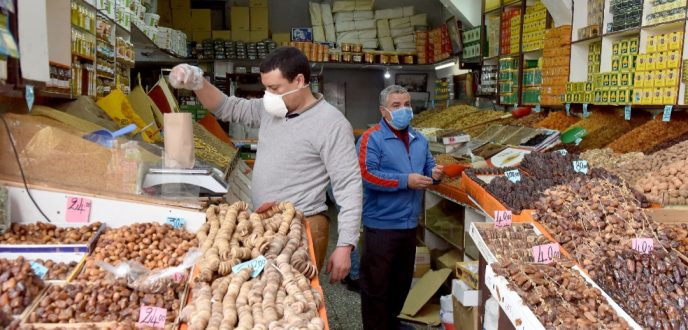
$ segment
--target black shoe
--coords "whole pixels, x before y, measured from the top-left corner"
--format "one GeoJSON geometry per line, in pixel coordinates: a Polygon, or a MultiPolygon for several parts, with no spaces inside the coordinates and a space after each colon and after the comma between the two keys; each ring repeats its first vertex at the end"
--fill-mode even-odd
{"type": "Polygon", "coordinates": [[[398,330],[415,330],[416,328],[412,325],[405,323],[401,322],[399,325],[398,330]]]}
{"type": "Polygon", "coordinates": [[[343,284],[346,284],[346,286],[349,291],[356,292],[360,293],[360,288],[359,279],[352,279],[348,274],[342,281],[343,284]]]}

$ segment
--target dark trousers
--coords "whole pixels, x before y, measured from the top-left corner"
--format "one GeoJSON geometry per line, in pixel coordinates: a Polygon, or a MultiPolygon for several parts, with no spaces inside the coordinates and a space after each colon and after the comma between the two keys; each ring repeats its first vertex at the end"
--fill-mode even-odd
{"type": "Polygon", "coordinates": [[[414,270],[415,254],[415,243],[416,229],[389,230],[364,227],[364,237],[362,250],[360,283],[361,289],[361,307],[364,330],[397,330],[400,323],[397,318],[402,308],[410,288],[414,270]]]}

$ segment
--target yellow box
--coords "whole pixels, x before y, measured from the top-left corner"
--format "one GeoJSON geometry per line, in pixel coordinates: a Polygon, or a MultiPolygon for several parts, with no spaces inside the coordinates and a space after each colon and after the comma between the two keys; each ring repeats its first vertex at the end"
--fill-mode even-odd
{"type": "Polygon", "coordinates": [[[172,27],[182,30],[186,29],[190,29],[191,25],[191,13],[190,9],[174,8],[172,10],[172,27]]]}
{"type": "Polygon", "coordinates": [[[171,0],[170,3],[170,7],[174,9],[185,9],[190,10],[191,6],[190,0],[171,0]]]}
{"type": "Polygon", "coordinates": [[[249,38],[250,42],[259,42],[264,40],[268,38],[268,31],[266,30],[262,31],[250,31],[250,33],[249,38]]]}
{"type": "Polygon", "coordinates": [[[676,88],[672,87],[668,87],[663,89],[663,104],[672,104],[670,105],[676,104],[676,98],[677,94],[676,92],[676,88]]]}
{"type": "Polygon", "coordinates": [[[636,72],[635,76],[634,77],[634,82],[633,86],[636,88],[642,88],[644,87],[644,83],[645,75],[643,72],[636,72]]]}
{"type": "Polygon", "coordinates": [[[622,40],[620,43],[619,51],[620,55],[625,55],[629,53],[629,40],[622,40]]]}
{"type": "Polygon", "coordinates": [[[672,50],[668,52],[667,59],[667,63],[666,67],[669,69],[678,68],[680,65],[681,60],[680,51],[676,50],[672,50]]]}
{"type": "Polygon", "coordinates": [[[287,32],[285,33],[273,33],[272,36],[272,40],[279,44],[286,42],[286,43],[290,42],[291,38],[291,33],[287,32]]]}
{"type": "Polygon", "coordinates": [[[249,42],[250,40],[250,31],[246,31],[238,30],[240,31],[234,30],[232,32],[232,40],[235,41],[240,41],[249,42]]]}
{"type": "Polygon", "coordinates": [[[197,31],[202,32],[211,32],[212,28],[211,19],[211,9],[191,9],[191,21],[188,26],[195,32],[197,31]]]}
{"type": "Polygon", "coordinates": [[[657,51],[657,45],[658,39],[657,41],[657,36],[648,36],[647,41],[646,49],[646,53],[653,53],[657,51]]]}
{"type": "Polygon", "coordinates": [[[609,94],[609,103],[612,104],[616,104],[618,100],[618,91],[616,90],[611,90],[609,94]]]}
{"type": "Polygon", "coordinates": [[[682,48],[683,38],[683,32],[678,31],[680,32],[674,32],[670,33],[669,50],[679,50],[682,48]]]}
{"type": "Polygon", "coordinates": [[[646,88],[655,86],[654,82],[655,76],[655,71],[653,70],[651,71],[645,71],[644,74],[645,76],[643,80],[644,80],[644,85],[642,85],[646,88]]]}
{"type": "Polygon", "coordinates": [[[194,31],[192,34],[192,40],[198,42],[202,42],[203,40],[207,40],[212,38],[212,36],[211,31],[194,31]]]}
{"type": "Polygon", "coordinates": [[[250,7],[250,31],[268,31],[268,7],[250,7]]]}
{"type": "Polygon", "coordinates": [[[667,51],[669,47],[669,38],[667,35],[663,34],[662,34],[658,36],[657,45],[657,51],[667,51]]]}
{"type": "Polygon", "coordinates": [[[249,6],[252,7],[268,7],[268,0],[249,0],[249,6]]]}
{"type": "Polygon", "coordinates": [[[634,104],[643,104],[643,90],[641,89],[634,89],[632,93],[632,98],[631,102],[634,104]]]}
{"type": "Polygon", "coordinates": [[[643,104],[653,104],[653,89],[648,88],[644,88],[646,89],[643,89],[643,97],[642,95],[643,104]]]}
{"type": "Polygon", "coordinates": [[[602,91],[602,104],[607,104],[609,101],[609,91],[602,91]]]}
{"type": "Polygon", "coordinates": [[[679,82],[679,70],[677,69],[667,69],[669,70],[665,70],[665,78],[664,76],[665,82],[665,86],[670,87],[677,86],[679,82]]]}
{"type": "Polygon", "coordinates": [[[667,64],[666,57],[667,53],[665,52],[657,52],[655,55],[655,69],[660,70],[665,69],[667,68],[667,64]]]}
{"type": "Polygon", "coordinates": [[[645,70],[655,70],[656,66],[655,65],[655,58],[654,54],[647,54],[646,57],[645,70]]]}
{"type": "Polygon", "coordinates": [[[665,77],[666,79],[665,70],[656,70],[655,72],[655,76],[654,87],[664,87],[666,86],[666,82],[665,77]]]}
{"type": "Polygon", "coordinates": [[[609,86],[613,88],[619,85],[619,77],[618,73],[610,73],[609,76],[609,86]]]}
{"type": "Polygon", "coordinates": [[[230,40],[232,39],[231,32],[230,30],[213,30],[212,33],[212,39],[217,39],[230,40]]]}
{"type": "MultiPolygon", "coordinates": [[[[250,12],[249,7],[232,6],[230,12],[231,18],[230,16],[231,22],[231,31],[236,32],[244,31],[246,32],[250,31],[250,12]]],[[[248,42],[248,34],[246,34],[247,40],[248,42]]]]}
{"type": "Polygon", "coordinates": [[[620,55],[620,46],[621,46],[619,41],[614,41],[612,47],[612,56],[615,56],[620,55]]]}
{"type": "Polygon", "coordinates": [[[634,38],[629,40],[629,53],[634,55],[639,53],[639,40],[638,38],[634,38]]]}
{"type": "Polygon", "coordinates": [[[664,98],[664,89],[662,88],[657,88],[653,90],[652,95],[652,104],[656,105],[663,104],[664,98]]]}
{"type": "Polygon", "coordinates": [[[645,70],[647,58],[645,54],[641,54],[637,56],[636,63],[636,69],[637,71],[641,71],[645,70]]]}

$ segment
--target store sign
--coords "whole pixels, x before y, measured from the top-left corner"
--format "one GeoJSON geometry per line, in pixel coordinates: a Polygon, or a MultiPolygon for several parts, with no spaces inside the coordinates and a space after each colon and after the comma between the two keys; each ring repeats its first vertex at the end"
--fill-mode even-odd
{"type": "Polygon", "coordinates": [[[575,160],[577,161],[573,161],[573,167],[575,172],[580,173],[587,174],[588,172],[588,162],[584,160],[575,160]]]}
{"type": "Polygon", "coordinates": [[[654,242],[652,238],[633,238],[632,241],[632,248],[642,254],[648,254],[652,252],[654,247],[654,242]]]}
{"type": "Polygon", "coordinates": [[[139,319],[137,325],[139,327],[149,327],[160,328],[164,329],[167,316],[167,310],[162,308],[152,306],[148,306],[142,305],[140,309],[139,319]]]}
{"type": "Polygon", "coordinates": [[[494,221],[495,227],[500,227],[498,228],[511,226],[513,216],[511,211],[507,210],[508,211],[495,211],[494,217],[494,221]]]}
{"type": "Polygon", "coordinates": [[[558,259],[560,256],[560,247],[558,243],[553,243],[549,244],[539,245],[533,247],[533,258],[534,262],[539,263],[547,263],[545,264],[551,263],[554,259],[558,259]]]}
{"type": "Polygon", "coordinates": [[[83,223],[87,223],[89,220],[91,209],[92,203],[90,199],[81,197],[67,196],[66,215],[66,222],[83,223]]]}
{"type": "Polygon", "coordinates": [[[521,176],[519,171],[517,170],[511,170],[505,172],[505,177],[506,175],[507,179],[514,183],[520,182],[521,180],[521,176]]]}
{"type": "Polygon", "coordinates": [[[256,278],[262,271],[267,263],[267,259],[263,256],[259,256],[259,257],[237,265],[231,268],[233,273],[237,273],[245,268],[252,268],[251,278],[256,278]]]}

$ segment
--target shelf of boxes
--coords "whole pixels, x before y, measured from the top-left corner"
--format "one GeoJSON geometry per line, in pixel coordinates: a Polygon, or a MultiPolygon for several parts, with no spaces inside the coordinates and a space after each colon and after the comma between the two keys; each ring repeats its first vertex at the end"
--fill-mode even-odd
{"type": "Polygon", "coordinates": [[[679,70],[681,77],[679,82],[678,103],[680,105],[687,105],[688,101],[686,100],[687,96],[686,88],[688,80],[688,44],[685,40],[685,36],[688,36],[688,24],[686,24],[684,28],[684,39],[681,56],[681,66],[679,70]]]}

